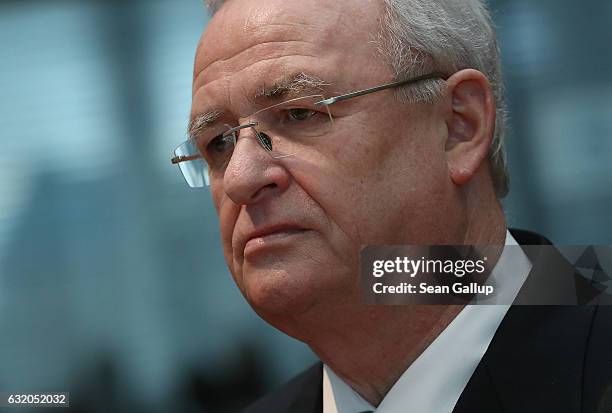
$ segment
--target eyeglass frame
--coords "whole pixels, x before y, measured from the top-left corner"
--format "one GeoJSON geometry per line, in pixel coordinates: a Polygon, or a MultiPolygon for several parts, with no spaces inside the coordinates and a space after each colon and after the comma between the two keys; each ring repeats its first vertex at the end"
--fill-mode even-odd
{"type": "MultiPolygon", "coordinates": [[[[322,100],[314,103],[315,106],[328,106],[335,103],[349,99],[388,89],[417,83],[423,81],[436,79],[447,80],[449,76],[441,72],[435,72],[428,74],[419,76],[401,81],[393,82],[348,93],[322,100]]],[[[184,155],[171,157],[171,163],[175,164],[204,158],[201,154],[187,156],[184,155]]],[[[237,131],[248,128],[255,128],[259,123],[255,121],[250,121],[249,123],[231,128],[227,131],[223,133],[224,137],[237,131]]],[[[256,134],[258,142],[263,149],[271,152],[271,148],[262,141],[258,134],[256,134]]],[[[260,110],[255,113],[259,113],[279,105],[277,104],[260,110]]],[[[285,102],[279,103],[284,105],[285,102]]]]}

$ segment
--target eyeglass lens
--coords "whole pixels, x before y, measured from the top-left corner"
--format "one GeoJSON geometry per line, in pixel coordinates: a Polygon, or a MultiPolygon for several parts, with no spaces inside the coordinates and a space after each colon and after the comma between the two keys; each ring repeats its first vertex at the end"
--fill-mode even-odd
{"type": "Polygon", "coordinates": [[[316,95],[292,99],[259,111],[248,117],[248,123],[243,127],[234,128],[216,136],[208,136],[204,134],[194,141],[186,141],[175,150],[175,154],[179,160],[180,169],[190,187],[202,187],[210,184],[211,179],[216,180],[222,178],[237,145],[242,137],[252,135],[257,141],[259,146],[273,158],[282,158],[292,156],[298,156],[303,150],[317,144],[318,139],[329,132],[333,121],[327,106],[314,106],[324,97],[316,95]]]}

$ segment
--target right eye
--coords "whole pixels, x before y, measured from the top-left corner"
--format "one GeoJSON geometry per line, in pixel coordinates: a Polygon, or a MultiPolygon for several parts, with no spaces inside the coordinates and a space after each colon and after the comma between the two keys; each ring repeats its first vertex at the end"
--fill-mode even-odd
{"type": "Polygon", "coordinates": [[[235,145],[235,137],[231,135],[226,136],[218,135],[209,142],[206,146],[204,156],[211,167],[221,167],[229,161],[235,145]]]}

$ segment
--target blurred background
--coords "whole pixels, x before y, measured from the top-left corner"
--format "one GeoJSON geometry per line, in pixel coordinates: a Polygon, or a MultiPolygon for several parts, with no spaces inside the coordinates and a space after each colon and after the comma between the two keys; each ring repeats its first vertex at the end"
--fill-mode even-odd
{"type": "MultiPolygon", "coordinates": [[[[173,148],[186,137],[194,50],[208,18],[200,0],[107,1],[103,0],[0,1],[0,391],[71,391],[71,412],[233,412],[316,360],[308,348],[276,331],[255,316],[236,289],[223,263],[215,214],[208,192],[189,190],[177,170],[168,162],[173,148]]],[[[501,40],[512,128],[508,142],[512,190],[504,205],[511,226],[540,231],[558,244],[612,243],[612,54],[610,50],[612,1],[499,0],[490,2],[501,40]]]]}

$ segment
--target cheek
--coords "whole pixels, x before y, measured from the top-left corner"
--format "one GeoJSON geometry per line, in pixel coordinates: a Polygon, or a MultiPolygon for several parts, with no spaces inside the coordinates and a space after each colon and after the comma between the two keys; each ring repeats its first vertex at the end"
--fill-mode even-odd
{"type": "Polygon", "coordinates": [[[329,159],[334,167],[338,167],[336,173],[345,176],[350,179],[353,185],[368,181],[376,180],[383,184],[386,182],[386,171],[391,164],[405,167],[402,172],[409,170],[406,166],[412,163],[412,157],[416,157],[419,151],[416,149],[426,132],[417,129],[417,118],[409,113],[405,113],[380,110],[372,112],[359,112],[353,116],[348,116],[337,120],[334,126],[334,137],[325,143],[324,151],[329,154],[329,159]],[[402,161],[397,163],[398,158],[402,161]]]}
{"type": "Polygon", "coordinates": [[[357,170],[346,167],[346,163],[332,153],[314,152],[305,154],[290,167],[294,179],[310,202],[314,202],[318,211],[318,216],[324,217],[324,231],[331,253],[340,259],[351,261],[359,251],[361,246],[360,221],[358,211],[358,205],[361,201],[361,186],[365,182],[365,178],[356,177],[351,174],[360,174],[357,170]]]}
{"type": "Polygon", "coordinates": [[[404,239],[426,238],[426,234],[432,224],[432,210],[441,205],[445,163],[443,153],[433,136],[430,140],[423,137],[432,135],[430,131],[414,129],[407,133],[401,128],[388,128],[384,133],[371,129],[364,122],[356,132],[337,135],[337,140],[326,144],[326,150],[309,156],[309,168],[301,173],[301,184],[321,206],[328,216],[352,242],[351,248],[360,248],[364,245],[389,242],[402,243],[404,239]]]}

